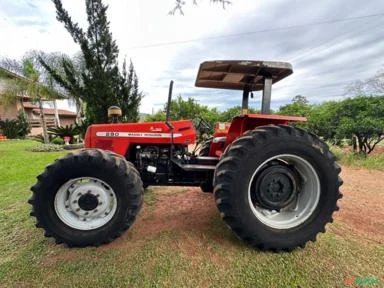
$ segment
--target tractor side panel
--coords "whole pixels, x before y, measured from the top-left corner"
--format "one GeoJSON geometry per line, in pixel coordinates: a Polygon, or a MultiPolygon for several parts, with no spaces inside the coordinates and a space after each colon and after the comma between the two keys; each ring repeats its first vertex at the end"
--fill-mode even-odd
{"type": "MultiPolygon", "coordinates": [[[[129,123],[107,124],[98,124],[90,126],[87,131],[85,145],[86,148],[98,148],[112,151],[125,157],[131,143],[154,144],[171,144],[171,130],[166,126],[164,122],[148,122],[146,123],[129,123]]],[[[180,121],[173,121],[170,123],[174,126],[173,134],[174,144],[180,144],[185,145],[194,144],[196,140],[196,132],[191,121],[187,120],[182,120],[180,121]]]]}
{"type": "Polygon", "coordinates": [[[212,142],[210,148],[209,156],[218,157],[222,155],[220,154],[224,147],[225,141],[226,138],[231,124],[230,122],[219,122],[221,123],[216,123],[212,142]]]}

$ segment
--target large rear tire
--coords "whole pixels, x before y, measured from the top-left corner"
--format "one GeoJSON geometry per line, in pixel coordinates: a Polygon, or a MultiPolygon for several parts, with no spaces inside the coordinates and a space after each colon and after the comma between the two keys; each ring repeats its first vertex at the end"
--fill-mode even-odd
{"type": "Polygon", "coordinates": [[[29,202],[32,206],[31,216],[36,217],[36,226],[45,230],[45,236],[55,238],[57,244],[65,243],[69,246],[96,246],[110,242],[119,236],[132,225],[141,207],[143,200],[143,187],[139,174],[134,167],[122,157],[114,153],[96,149],[89,149],[73,154],[69,154],[49,165],[43,173],[37,177],[38,181],[31,189],[33,194],[29,202]]]}
{"type": "Polygon", "coordinates": [[[222,217],[238,237],[262,250],[289,251],[299,246],[304,247],[307,241],[316,241],[316,235],[320,232],[325,232],[325,226],[328,222],[332,222],[332,213],[338,209],[337,202],[343,195],[338,191],[343,182],[338,175],[341,171],[327,145],[314,135],[300,129],[284,125],[278,126],[271,125],[259,127],[246,133],[235,141],[226,151],[216,168],[214,182],[214,192],[216,203],[222,217]]]}

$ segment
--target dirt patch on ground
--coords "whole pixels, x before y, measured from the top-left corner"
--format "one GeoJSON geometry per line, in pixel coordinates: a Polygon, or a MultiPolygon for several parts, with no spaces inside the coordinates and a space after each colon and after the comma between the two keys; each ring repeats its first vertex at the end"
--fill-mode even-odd
{"type": "Polygon", "coordinates": [[[344,183],[341,189],[344,196],[340,203],[340,211],[336,213],[335,220],[348,226],[350,232],[376,242],[384,243],[384,172],[374,170],[358,169],[343,167],[341,178],[342,176],[344,183]]]}
{"type": "Polygon", "coordinates": [[[203,239],[206,231],[210,229],[212,216],[218,213],[214,202],[213,195],[209,193],[203,193],[199,187],[176,187],[152,186],[144,193],[154,193],[144,203],[142,210],[128,233],[124,233],[121,237],[115,240],[110,244],[100,247],[101,249],[122,248],[132,249],[138,246],[143,245],[145,241],[155,236],[160,233],[173,231],[188,234],[193,234],[203,239]]]}
{"type": "Polygon", "coordinates": [[[158,196],[153,212],[148,215],[143,217],[136,227],[140,232],[141,236],[146,237],[164,231],[171,231],[169,230],[188,232],[192,231],[199,232],[209,229],[211,217],[216,211],[212,194],[202,193],[200,188],[192,187],[154,187],[155,192],[158,196]],[[176,192],[181,190],[181,193],[176,192]]]}

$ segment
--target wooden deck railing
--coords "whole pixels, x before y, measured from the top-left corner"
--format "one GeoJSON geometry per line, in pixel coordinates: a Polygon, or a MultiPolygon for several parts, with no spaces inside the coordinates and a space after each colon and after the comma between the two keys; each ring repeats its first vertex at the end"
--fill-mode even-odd
{"type": "MultiPolygon", "coordinates": [[[[31,128],[33,128],[42,127],[42,123],[41,119],[30,119],[29,122],[31,128]]],[[[49,127],[54,127],[56,126],[55,119],[49,119],[49,118],[45,120],[46,122],[46,126],[49,127]]]]}

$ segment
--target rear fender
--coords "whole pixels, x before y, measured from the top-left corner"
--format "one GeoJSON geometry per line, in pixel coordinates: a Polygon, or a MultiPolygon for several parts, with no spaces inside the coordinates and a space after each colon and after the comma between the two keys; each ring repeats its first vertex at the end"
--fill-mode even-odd
{"type": "Polygon", "coordinates": [[[291,122],[305,122],[307,118],[303,117],[298,117],[275,115],[248,114],[246,115],[234,117],[228,132],[224,148],[231,144],[232,142],[247,131],[252,130],[259,126],[269,125],[273,124],[274,125],[286,125],[291,122]]]}

